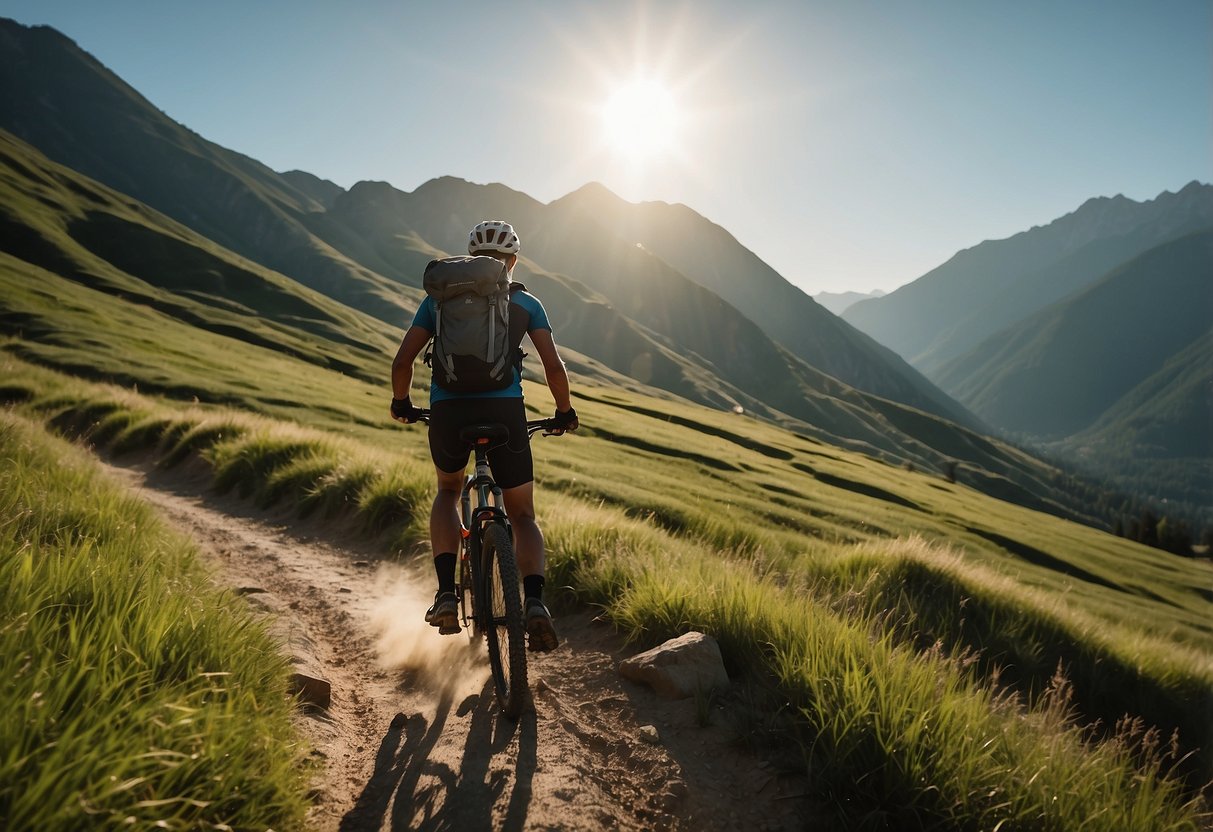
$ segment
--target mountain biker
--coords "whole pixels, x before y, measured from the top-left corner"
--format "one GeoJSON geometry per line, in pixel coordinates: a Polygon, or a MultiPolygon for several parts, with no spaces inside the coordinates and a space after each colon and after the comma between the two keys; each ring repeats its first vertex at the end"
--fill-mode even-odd
{"type": "MultiPolygon", "coordinates": [[[[458,603],[455,580],[456,556],[462,536],[458,508],[470,447],[458,437],[462,427],[475,423],[500,422],[509,428],[508,443],[489,452],[488,457],[494,479],[502,489],[506,512],[512,524],[516,557],[523,584],[526,629],[531,650],[553,650],[560,644],[550,614],[542,599],[545,565],[544,538],[536,521],[533,500],[533,464],[527,430],[519,362],[515,365],[513,383],[503,390],[486,393],[452,393],[432,382],[430,396],[429,444],[437,478],[437,491],[431,512],[430,531],[438,589],[425,617],[432,626],[458,632],[458,603]]],[[[554,418],[561,432],[579,428],[578,417],[571,404],[569,378],[554,341],[548,317],[539,299],[520,286],[510,292],[509,324],[511,349],[520,346],[524,334],[529,337],[541,360],[556,407],[554,418]]],[[[393,396],[390,411],[393,419],[405,423],[416,423],[422,412],[409,401],[414,362],[436,331],[435,300],[428,295],[420,305],[391,365],[393,396]]],[[[469,231],[468,254],[493,257],[504,262],[511,278],[520,248],[520,240],[509,222],[483,221],[469,231]]]]}

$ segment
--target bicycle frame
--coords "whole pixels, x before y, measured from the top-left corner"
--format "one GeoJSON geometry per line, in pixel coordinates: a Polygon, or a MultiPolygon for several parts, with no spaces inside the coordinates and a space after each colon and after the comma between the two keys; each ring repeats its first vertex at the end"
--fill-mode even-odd
{"type": "Polygon", "coordinates": [[[503,492],[492,478],[487,458],[490,439],[482,438],[472,447],[475,454],[474,473],[466,477],[460,500],[461,532],[463,539],[460,556],[459,594],[462,605],[465,598],[471,596],[471,611],[463,610],[463,626],[472,625],[473,636],[479,636],[487,625],[488,605],[486,599],[479,597],[482,584],[480,579],[481,549],[485,526],[492,523],[501,523],[512,539],[512,530],[503,506],[503,492]],[[474,508],[472,502],[473,493],[476,499],[474,508]]]}

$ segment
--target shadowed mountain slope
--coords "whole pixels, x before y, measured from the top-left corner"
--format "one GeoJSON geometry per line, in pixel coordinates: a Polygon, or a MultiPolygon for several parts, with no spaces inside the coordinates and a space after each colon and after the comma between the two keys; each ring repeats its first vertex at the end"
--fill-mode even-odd
{"type": "Polygon", "coordinates": [[[1057,449],[1083,462],[1087,469],[1099,472],[1119,488],[1134,493],[1153,493],[1173,503],[1178,501],[1191,507],[1190,515],[1210,517],[1213,504],[1213,332],[1207,331],[1164,363],[1161,368],[1124,395],[1090,427],[1058,443],[1057,449]]]}
{"type": "Polygon", "coordinates": [[[1213,225],[1213,186],[1192,182],[1177,193],[1165,192],[1154,200],[1139,203],[1121,196],[1091,199],[1075,211],[1051,223],[1002,240],[988,241],[963,251],[924,276],[882,298],[861,301],[844,312],[843,318],[901,355],[939,384],[939,370],[1003,329],[1097,281],[1113,269],[1156,246],[1213,225]]]}
{"type": "Polygon", "coordinates": [[[302,190],[261,163],[206,140],[169,118],[68,38],[49,27],[28,27],[0,18],[0,127],[39,149],[50,158],[137,199],[179,221],[226,248],[290,276],[304,284],[385,320],[397,320],[417,297],[342,255],[309,232],[300,219],[325,208],[313,195],[319,188],[311,181],[302,190]]]}
{"type": "Polygon", "coordinates": [[[1010,431],[1057,439],[1088,427],[1125,394],[1161,368],[1167,361],[1213,327],[1213,231],[1206,231],[1159,246],[1132,260],[1081,293],[1003,331],[939,370],[939,379],[979,416],[1010,431]]]}
{"type": "Polygon", "coordinates": [[[741,244],[728,231],[684,205],[659,202],[629,204],[598,183],[591,183],[552,203],[551,210],[572,214],[567,224],[592,226],[656,255],[686,277],[715,293],[759,326],[773,340],[813,367],[858,389],[918,407],[964,424],[975,424],[967,412],[886,347],[831,314],[741,244]]]}
{"type": "Polygon", "coordinates": [[[939,370],[941,380],[988,422],[1040,442],[1081,463],[1084,468],[1129,491],[1189,505],[1189,516],[1206,514],[1213,503],[1213,367],[1207,345],[1213,326],[1213,231],[1204,231],[1156,247],[1119,267],[1087,289],[999,333],[939,370]]]}
{"type": "MultiPolygon", "coordinates": [[[[369,368],[393,346],[389,329],[373,319],[226,250],[147,206],[55,163],[6,132],[0,130],[0,250],[14,258],[123,300],[151,307],[191,325],[301,357],[313,363],[366,378],[372,377],[369,368]]],[[[38,332],[40,325],[14,309],[12,296],[0,311],[6,331],[38,332]]]]}

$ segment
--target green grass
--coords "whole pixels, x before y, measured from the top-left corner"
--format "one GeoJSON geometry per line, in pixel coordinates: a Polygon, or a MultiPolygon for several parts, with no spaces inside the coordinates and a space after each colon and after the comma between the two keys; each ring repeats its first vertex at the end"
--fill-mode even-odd
{"type": "Polygon", "coordinates": [[[9,412],[0,412],[0,667],[0,816],[11,829],[151,828],[294,828],[300,825],[305,804],[300,748],[292,736],[286,688],[286,659],[238,600],[211,589],[189,543],[161,527],[149,508],[100,475],[87,455],[9,412]]]}
{"type": "MultiPolygon", "coordinates": [[[[1213,686],[1207,599],[1200,594],[1207,567],[1145,549],[1094,530],[1002,503],[932,477],[907,472],[743,420],[728,425],[746,435],[748,449],[722,435],[728,417],[686,407],[683,416],[720,421],[712,433],[658,420],[631,425],[652,445],[686,446],[729,460],[737,469],[727,481],[709,475],[712,469],[678,455],[626,458],[633,451],[590,437],[535,441],[538,468],[546,476],[539,507],[549,548],[549,583],[558,602],[595,605],[637,642],[650,643],[697,627],[717,637],[733,676],[770,682],[787,705],[814,789],[851,826],[877,828],[907,817],[923,828],[1003,829],[1197,829],[1203,806],[1190,786],[1210,769],[1200,720],[1213,686]],[[865,488],[829,486],[756,446],[784,447],[795,461],[865,488]],[[1188,783],[1165,774],[1187,752],[1188,783]],[[899,497],[895,503],[869,496],[882,490],[899,497]],[[1124,712],[1151,722],[1115,719],[1124,712]]],[[[216,485],[235,487],[263,505],[276,500],[350,519],[401,549],[423,551],[424,517],[432,487],[422,432],[396,429],[370,444],[322,430],[215,407],[177,405],[113,388],[69,382],[57,374],[9,361],[18,407],[86,440],[130,448],[141,440],[166,463],[191,458],[210,465],[216,485]]],[[[582,412],[587,424],[609,417],[600,403],[582,412]]]]}

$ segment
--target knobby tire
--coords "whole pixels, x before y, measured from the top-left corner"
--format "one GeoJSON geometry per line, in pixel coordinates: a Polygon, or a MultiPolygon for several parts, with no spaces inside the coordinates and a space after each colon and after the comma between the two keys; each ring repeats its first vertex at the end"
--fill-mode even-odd
{"type": "Polygon", "coordinates": [[[491,669],[498,701],[503,713],[512,719],[518,717],[526,706],[529,693],[525,644],[525,629],[517,568],[511,538],[505,527],[494,523],[486,527],[483,542],[482,576],[485,582],[484,599],[487,603],[485,632],[491,669]]]}

